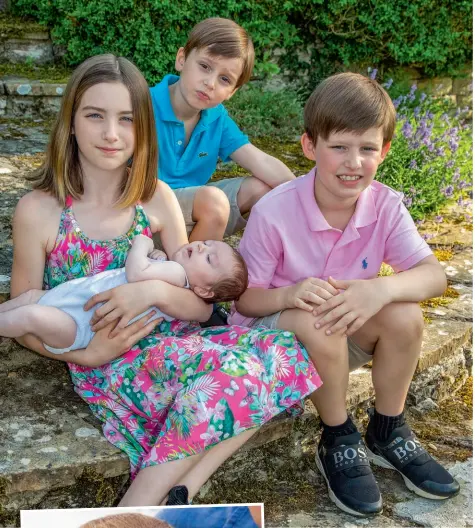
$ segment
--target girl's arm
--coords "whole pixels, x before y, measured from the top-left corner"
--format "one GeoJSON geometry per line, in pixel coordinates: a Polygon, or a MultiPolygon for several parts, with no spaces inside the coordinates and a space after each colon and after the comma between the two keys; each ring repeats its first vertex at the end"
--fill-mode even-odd
{"type": "MultiPolygon", "coordinates": [[[[171,256],[181,247],[188,242],[183,214],[175,194],[166,183],[159,181],[155,195],[149,203],[147,209],[150,213],[152,231],[160,233],[161,241],[167,255],[171,256]]],[[[208,320],[212,312],[212,306],[207,304],[190,290],[166,284],[159,299],[160,303],[151,303],[170,316],[183,320],[192,320],[204,322],[208,320]]]]}
{"type": "MultiPolygon", "coordinates": [[[[16,207],[13,219],[13,260],[11,280],[11,297],[14,298],[31,289],[42,289],[46,251],[48,246],[54,243],[53,235],[59,224],[60,211],[56,202],[46,195],[36,190],[22,197],[16,207]]],[[[73,361],[76,356],[80,357],[80,351],[71,352],[61,355],[56,355],[46,350],[40,340],[34,335],[28,334],[16,340],[19,344],[44,356],[63,361],[73,361]]]]}

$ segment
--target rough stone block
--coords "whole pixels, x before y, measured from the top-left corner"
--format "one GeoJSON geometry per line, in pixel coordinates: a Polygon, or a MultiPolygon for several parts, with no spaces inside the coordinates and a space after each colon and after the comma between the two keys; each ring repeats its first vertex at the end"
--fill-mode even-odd
{"type": "Polygon", "coordinates": [[[30,60],[37,64],[45,64],[53,62],[53,56],[52,43],[47,40],[34,40],[10,40],[5,42],[5,47],[4,58],[8,61],[15,64],[24,63],[30,60]]]}
{"type": "Polygon", "coordinates": [[[452,93],[456,95],[464,96],[472,94],[473,80],[471,78],[467,78],[463,79],[458,78],[453,80],[452,93]]]}
{"type": "Polygon", "coordinates": [[[45,83],[37,81],[32,81],[25,79],[10,79],[5,79],[4,83],[5,89],[7,94],[17,96],[28,96],[39,97],[41,96],[58,97],[62,96],[67,85],[63,83],[45,83]]]}
{"type": "Polygon", "coordinates": [[[57,114],[61,104],[61,96],[51,97],[46,96],[41,97],[9,96],[8,100],[7,109],[7,115],[22,117],[26,114],[27,115],[34,118],[41,117],[45,117],[57,114]]]}
{"type": "Polygon", "coordinates": [[[451,94],[452,90],[452,78],[435,78],[433,79],[427,79],[421,80],[417,82],[418,89],[429,93],[435,96],[440,96],[447,95],[451,94]]]}
{"type": "Polygon", "coordinates": [[[7,97],[1,96],[0,99],[0,115],[4,116],[6,112],[7,102],[7,97]]]}
{"type": "Polygon", "coordinates": [[[449,282],[470,285],[473,283],[473,253],[470,248],[466,248],[455,255],[447,262],[441,262],[442,267],[443,266],[449,282]]]}

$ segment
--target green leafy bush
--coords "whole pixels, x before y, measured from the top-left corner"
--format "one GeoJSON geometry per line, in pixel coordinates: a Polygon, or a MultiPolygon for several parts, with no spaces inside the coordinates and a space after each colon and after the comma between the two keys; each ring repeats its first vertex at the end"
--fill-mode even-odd
{"type": "Polygon", "coordinates": [[[172,71],[176,50],[185,42],[188,31],[198,22],[213,15],[234,19],[249,31],[256,45],[257,55],[256,75],[274,74],[280,67],[305,86],[304,92],[310,91],[320,79],[333,72],[355,66],[377,65],[381,70],[403,65],[417,66],[426,76],[455,72],[471,60],[472,39],[472,8],[470,0],[294,0],[204,0],[175,2],[171,0],[32,0],[11,0],[12,10],[17,14],[31,16],[50,28],[55,42],[67,48],[66,60],[73,66],[95,53],[112,52],[132,58],[151,84],[172,71]],[[277,57],[273,56],[275,48],[283,51],[277,57]]]}
{"type": "Polygon", "coordinates": [[[303,111],[302,106],[294,91],[284,89],[272,92],[266,90],[253,83],[240,90],[226,103],[226,107],[233,118],[246,133],[253,137],[270,137],[277,138],[281,141],[292,139],[303,132],[303,111]]]}

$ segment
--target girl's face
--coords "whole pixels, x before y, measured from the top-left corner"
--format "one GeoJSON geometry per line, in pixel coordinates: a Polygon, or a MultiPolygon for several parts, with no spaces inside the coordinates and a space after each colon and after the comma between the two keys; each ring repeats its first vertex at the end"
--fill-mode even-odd
{"type": "Polygon", "coordinates": [[[92,168],[108,171],[123,170],[134,151],[134,129],[131,98],[128,90],[122,83],[101,83],[93,86],[84,93],[78,109],[74,117],[73,131],[78,145],[79,156],[83,169],[92,168]]]}

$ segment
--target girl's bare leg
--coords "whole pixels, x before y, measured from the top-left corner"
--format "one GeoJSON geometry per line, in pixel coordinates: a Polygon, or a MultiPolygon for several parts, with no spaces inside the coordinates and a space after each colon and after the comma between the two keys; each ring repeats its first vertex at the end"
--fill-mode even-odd
{"type": "Polygon", "coordinates": [[[26,334],[32,334],[38,337],[41,341],[49,346],[56,348],[67,348],[73,344],[76,337],[77,326],[73,318],[64,312],[56,308],[52,307],[35,304],[28,304],[13,309],[6,312],[0,313],[0,336],[13,338],[20,337],[26,334]]]}
{"type": "Polygon", "coordinates": [[[140,471],[122,499],[118,506],[155,506],[160,504],[165,501],[171,488],[176,485],[177,480],[182,478],[199,460],[204,455],[198,454],[181,459],[144,468],[140,471]]]}
{"type": "Polygon", "coordinates": [[[118,506],[152,506],[165,504],[170,489],[177,485],[185,485],[189,491],[189,498],[191,499],[222,463],[228,458],[252,436],[257,430],[257,428],[242,433],[218,444],[205,452],[182,459],[158,465],[146,467],[140,471],[122,499],[118,506]]]}
{"type": "Polygon", "coordinates": [[[244,432],[236,436],[221,442],[209,450],[205,452],[201,459],[192,468],[184,477],[176,481],[174,485],[183,485],[187,487],[189,494],[189,500],[191,500],[219,467],[259,430],[256,428],[244,432]]]}

